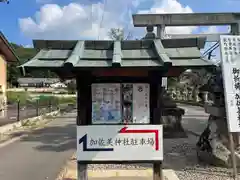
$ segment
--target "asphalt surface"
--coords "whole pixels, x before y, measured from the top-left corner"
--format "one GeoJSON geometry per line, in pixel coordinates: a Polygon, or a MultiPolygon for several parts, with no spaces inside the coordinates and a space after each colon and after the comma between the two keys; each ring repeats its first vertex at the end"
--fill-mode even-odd
{"type": "Polygon", "coordinates": [[[190,133],[198,134],[199,135],[203,132],[207,125],[207,121],[209,116],[209,114],[205,113],[204,109],[203,107],[187,105],[179,104],[177,105],[185,110],[185,115],[183,116],[182,125],[184,129],[190,133]]]}
{"type": "Polygon", "coordinates": [[[4,147],[0,148],[0,180],[46,180],[54,180],[58,175],[61,169],[64,165],[67,160],[76,150],[76,122],[76,112],[72,113],[68,113],[60,117],[53,121],[49,124],[43,129],[37,130],[28,136],[24,137],[17,141],[4,147]]]}

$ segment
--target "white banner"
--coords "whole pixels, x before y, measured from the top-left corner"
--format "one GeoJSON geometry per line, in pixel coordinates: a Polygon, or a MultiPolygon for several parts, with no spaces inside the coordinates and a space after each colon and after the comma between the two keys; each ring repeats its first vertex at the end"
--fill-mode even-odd
{"type": "Polygon", "coordinates": [[[222,58],[222,71],[224,88],[226,112],[228,123],[229,132],[240,132],[240,60],[239,56],[240,52],[240,36],[226,35],[221,35],[220,38],[221,60],[222,58]]]}
{"type": "Polygon", "coordinates": [[[149,88],[149,84],[133,84],[133,122],[136,123],[150,123],[150,107],[149,103],[150,95],[149,97],[150,92],[149,88]]]}

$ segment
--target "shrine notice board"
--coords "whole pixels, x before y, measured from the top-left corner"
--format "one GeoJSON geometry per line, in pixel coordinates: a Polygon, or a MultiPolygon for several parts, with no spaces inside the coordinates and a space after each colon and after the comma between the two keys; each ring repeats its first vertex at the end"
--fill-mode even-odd
{"type": "Polygon", "coordinates": [[[220,38],[220,47],[221,51],[222,67],[223,82],[224,86],[225,102],[226,114],[228,122],[228,126],[229,132],[240,132],[240,55],[240,36],[226,35],[221,35],[220,38]]]}
{"type": "Polygon", "coordinates": [[[92,124],[109,124],[132,123],[137,123],[150,124],[149,94],[150,92],[149,88],[149,84],[139,83],[122,83],[124,84],[116,83],[105,83],[107,84],[100,83],[92,84],[92,124]]]}
{"type": "Polygon", "coordinates": [[[92,125],[90,126],[77,126],[77,160],[80,162],[89,162],[118,161],[159,161],[163,160],[163,138],[162,125],[103,125],[92,125]]]}

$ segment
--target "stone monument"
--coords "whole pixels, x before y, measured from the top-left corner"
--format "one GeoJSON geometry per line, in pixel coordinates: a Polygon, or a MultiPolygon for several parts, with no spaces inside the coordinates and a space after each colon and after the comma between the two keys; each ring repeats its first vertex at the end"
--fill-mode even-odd
{"type": "MultiPolygon", "coordinates": [[[[209,79],[208,83],[200,88],[201,91],[206,91],[210,93],[212,98],[212,104],[205,104],[205,112],[210,114],[209,117],[207,126],[199,138],[197,145],[197,155],[199,160],[207,163],[211,165],[229,167],[231,167],[231,155],[229,145],[228,128],[225,109],[224,96],[222,77],[221,70],[217,69],[213,76],[209,79]]],[[[240,165],[240,159],[238,155],[237,149],[238,145],[235,146],[236,154],[235,152],[238,166],[240,165]]],[[[237,135],[235,138],[235,144],[238,144],[237,139],[237,135]]],[[[200,98],[203,98],[201,93],[200,98]]]]}

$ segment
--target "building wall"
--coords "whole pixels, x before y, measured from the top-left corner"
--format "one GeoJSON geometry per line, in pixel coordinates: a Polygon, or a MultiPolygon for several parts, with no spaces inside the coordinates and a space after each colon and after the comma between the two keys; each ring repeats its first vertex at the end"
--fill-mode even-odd
{"type": "Polygon", "coordinates": [[[3,104],[7,102],[6,94],[7,84],[7,62],[5,60],[4,56],[0,54],[0,87],[1,85],[0,92],[1,92],[0,95],[0,106],[1,106],[0,108],[3,108],[1,107],[5,105],[3,104]]]}

